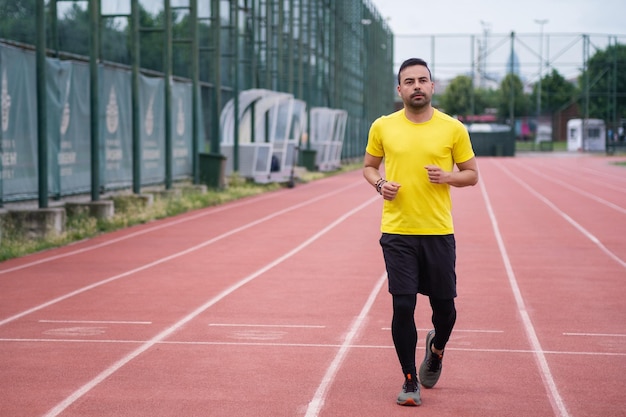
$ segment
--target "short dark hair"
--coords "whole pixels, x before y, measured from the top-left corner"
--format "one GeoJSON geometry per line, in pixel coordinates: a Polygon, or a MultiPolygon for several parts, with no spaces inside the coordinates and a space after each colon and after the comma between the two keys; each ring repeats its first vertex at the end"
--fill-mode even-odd
{"type": "Polygon", "coordinates": [[[417,65],[426,67],[429,73],[429,76],[432,82],[432,75],[427,63],[427,62],[422,59],[418,58],[409,58],[402,63],[399,69],[397,77],[398,79],[398,85],[400,85],[401,81],[400,74],[404,69],[411,66],[415,66],[417,65]]]}

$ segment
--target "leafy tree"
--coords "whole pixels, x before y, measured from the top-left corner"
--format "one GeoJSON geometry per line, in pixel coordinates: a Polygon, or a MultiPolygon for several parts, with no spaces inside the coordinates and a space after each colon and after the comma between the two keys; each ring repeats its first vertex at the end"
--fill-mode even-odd
{"type": "Polygon", "coordinates": [[[518,76],[510,73],[503,80],[500,85],[497,103],[497,110],[499,118],[510,118],[510,108],[512,102],[513,106],[513,117],[524,116],[528,114],[529,106],[529,97],[523,93],[523,84],[518,76]]]}
{"type": "Polygon", "coordinates": [[[36,10],[36,2],[32,0],[0,0],[0,38],[10,39],[16,41],[31,44],[35,44],[36,32],[35,20],[36,10]]]}
{"type": "MultiPolygon", "coordinates": [[[[569,82],[554,68],[551,73],[542,78],[541,83],[541,114],[550,114],[558,111],[563,108],[569,103],[571,103],[578,94],[578,91],[575,85],[569,82]]],[[[530,97],[530,103],[536,103],[538,89],[538,85],[536,84],[530,97]]]]}
{"type": "Polygon", "coordinates": [[[470,76],[458,76],[451,81],[445,92],[440,98],[440,103],[447,113],[461,116],[473,114],[482,114],[487,107],[495,107],[496,103],[493,90],[475,89],[470,76]],[[473,108],[472,105],[472,94],[473,96],[473,108]]]}
{"type": "MultiPolygon", "coordinates": [[[[82,7],[77,4],[73,4],[58,21],[57,26],[59,48],[62,51],[84,56],[89,56],[90,50],[90,38],[93,31],[91,27],[89,12],[86,7],[82,7]]],[[[106,18],[101,20],[100,39],[101,57],[106,60],[129,65],[130,61],[129,50],[124,48],[125,42],[125,35],[123,31],[121,20],[106,18]]]]}
{"type": "Polygon", "coordinates": [[[455,78],[450,82],[441,98],[441,104],[447,113],[460,116],[465,115],[472,114],[473,110],[471,100],[472,102],[473,87],[471,78],[467,76],[463,75],[455,78]]]}
{"type": "MultiPolygon", "coordinates": [[[[153,16],[140,6],[140,25],[141,29],[140,36],[140,67],[160,72],[164,71],[165,43],[165,15],[163,10],[153,16]]],[[[173,74],[185,77],[191,77],[191,49],[188,43],[176,42],[182,39],[189,39],[191,35],[189,16],[173,11],[171,19],[172,23],[171,36],[174,43],[172,47],[171,65],[173,74]]],[[[127,29],[128,49],[131,48],[130,42],[131,38],[129,25],[127,29]]]]}
{"type": "MultiPolygon", "coordinates": [[[[141,9],[139,20],[141,30],[139,34],[140,52],[140,67],[157,71],[163,71],[164,67],[164,34],[162,30],[165,26],[165,17],[163,9],[155,16],[141,9]]],[[[131,39],[130,32],[128,35],[129,49],[131,39]]],[[[130,26],[127,28],[130,30],[130,26]]]]}
{"type": "Polygon", "coordinates": [[[579,78],[582,100],[578,103],[583,104],[585,89],[585,84],[588,79],[589,87],[589,117],[613,120],[613,110],[618,118],[626,118],[626,44],[609,45],[606,50],[599,50],[589,59],[587,69],[579,78]],[[613,105],[613,99],[615,99],[615,109],[613,105]]]}
{"type": "Polygon", "coordinates": [[[483,113],[488,108],[497,108],[499,94],[498,90],[479,88],[475,90],[475,108],[477,113],[483,113]]]}

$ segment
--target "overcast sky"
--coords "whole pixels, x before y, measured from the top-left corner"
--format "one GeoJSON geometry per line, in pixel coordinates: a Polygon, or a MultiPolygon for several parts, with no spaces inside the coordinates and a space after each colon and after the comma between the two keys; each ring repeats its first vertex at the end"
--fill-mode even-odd
{"type": "Polygon", "coordinates": [[[534,20],[549,20],[543,27],[546,32],[617,34],[626,35],[626,1],[622,0],[468,0],[444,0],[424,2],[416,2],[405,0],[370,0],[383,18],[389,19],[388,23],[395,34],[434,34],[457,33],[481,33],[483,28],[481,21],[488,23],[496,33],[522,32],[527,33],[538,33],[540,26],[534,20]]]}
{"type": "MultiPolygon", "coordinates": [[[[411,34],[478,33],[482,31],[481,21],[489,23],[495,33],[522,32],[539,32],[539,25],[533,22],[537,19],[548,19],[544,29],[549,32],[577,32],[626,35],[626,1],[621,0],[444,0],[421,2],[410,0],[365,0],[370,2],[376,7],[383,18],[387,18],[390,26],[395,34],[411,34]]],[[[103,11],[118,11],[130,12],[130,0],[101,0],[103,11]]],[[[163,0],[139,0],[142,5],[152,11],[162,8],[163,0]]],[[[188,4],[188,0],[171,0],[172,6],[188,4]]],[[[199,0],[199,9],[207,9],[207,0],[199,0]]]]}
{"type": "Polygon", "coordinates": [[[540,51],[545,63],[550,62],[565,78],[574,78],[580,71],[584,48],[581,34],[590,35],[590,57],[596,50],[606,48],[611,34],[616,36],[619,43],[626,44],[626,0],[444,0],[424,2],[416,2],[405,0],[369,0],[387,22],[395,36],[394,49],[395,69],[405,58],[420,57],[435,66],[435,78],[448,79],[459,73],[466,73],[470,70],[472,61],[476,62],[477,50],[472,60],[471,35],[475,35],[475,42],[486,44],[488,70],[498,73],[506,72],[506,63],[510,54],[510,33],[515,32],[518,41],[515,45],[515,52],[519,59],[521,76],[529,83],[539,75],[539,61],[540,51]],[[433,49],[432,35],[437,40],[433,49]],[[544,37],[539,36],[543,27],[544,37]],[[545,22],[540,25],[537,20],[545,22]]]}

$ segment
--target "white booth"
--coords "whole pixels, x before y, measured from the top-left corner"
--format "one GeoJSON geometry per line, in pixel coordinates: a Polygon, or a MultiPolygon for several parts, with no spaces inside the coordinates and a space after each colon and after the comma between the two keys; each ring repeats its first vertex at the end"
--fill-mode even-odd
{"type": "Polygon", "coordinates": [[[345,133],[348,113],[344,110],[321,107],[316,107],[311,109],[310,116],[310,130],[309,137],[311,149],[316,150],[315,163],[319,171],[331,171],[341,168],[341,156],[345,133]]]}
{"type": "Polygon", "coordinates": [[[605,151],[606,147],[606,132],[604,121],[599,119],[572,119],[567,121],[567,147],[568,151],[605,151]]]}
{"type": "MultiPolygon", "coordinates": [[[[275,182],[283,182],[290,179],[293,167],[296,162],[296,150],[299,141],[306,128],[306,102],[294,98],[291,94],[262,89],[252,89],[240,92],[238,107],[238,173],[242,176],[260,183],[275,182]]],[[[221,136],[220,152],[226,157],[225,174],[230,175],[234,172],[235,146],[235,103],[233,98],[227,102],[220,116],[221,136]]]]}
{"type": "Polygon", "coordinates": [[[535,144],[540,144],[546,142],[552,142],[552,128],[551,124],[538,124],[537,129],[535,140],[535,144]]]}

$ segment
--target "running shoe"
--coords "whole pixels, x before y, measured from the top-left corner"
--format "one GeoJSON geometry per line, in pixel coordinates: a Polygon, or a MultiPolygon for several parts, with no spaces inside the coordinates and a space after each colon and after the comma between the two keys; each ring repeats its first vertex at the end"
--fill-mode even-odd
{"type": "Polygon", "coordinates": [[[435,330],[430,330],[426,339],[426,351],[424,360],[421,365],[419,371],[419,378],[422,385],[426,388],[433,388],[438,381],[441,374],[443,354],[439,355],[433,352],[432,349],[433,342],[435,335],[435,330]]]}
{"type": "Polygon", "coordinates": [[[419,406],[421,403],[420,390],[419,383],[413,379],[415,378],[411,374],[407,374],[402,390],[399,395],[397,401],[398,405],[409,406],[419,406]]]}

